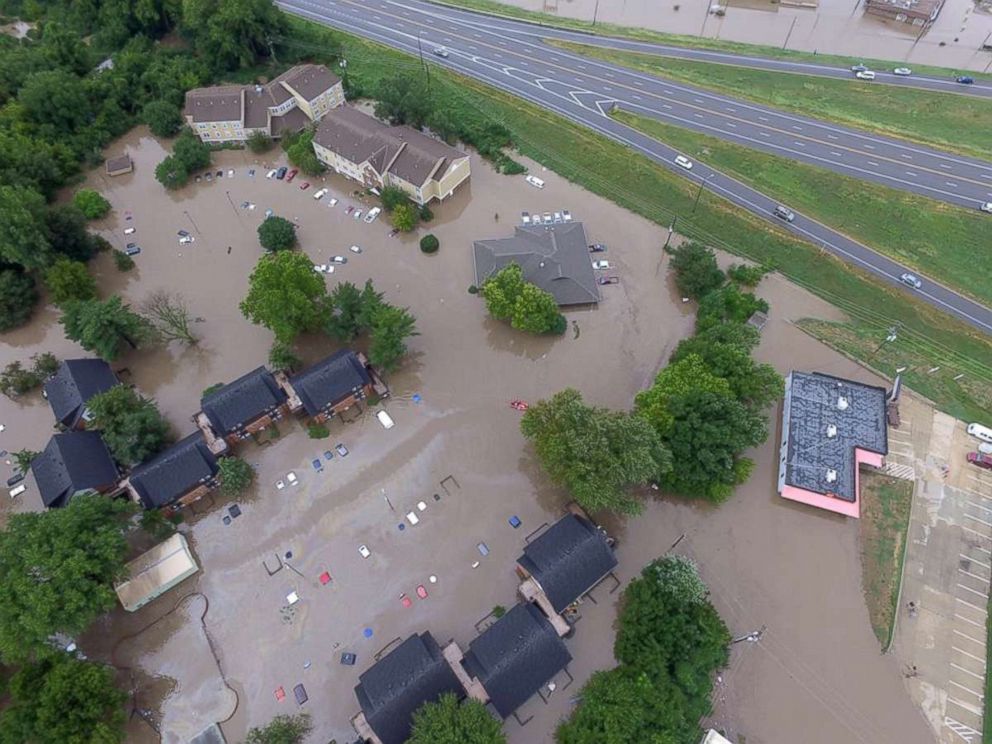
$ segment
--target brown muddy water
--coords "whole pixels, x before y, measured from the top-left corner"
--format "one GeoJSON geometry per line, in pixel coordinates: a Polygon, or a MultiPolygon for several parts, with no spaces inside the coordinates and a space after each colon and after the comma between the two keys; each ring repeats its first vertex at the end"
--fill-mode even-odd
{"type": "MultiPolygon", "coordinates": [[[[153,180],[153,169],[165,151],[146,131],[136,130],[109,154],[127,149],[136,161],[135,174],[108,180],[96,171],[88,181],[109,196],[115,211],[97,227],[119,248],[124,225],[133,225],[142,251],[131,274],[119,274],[105,255],[95,264],[103,294],[118,292],[135,305],[159,287],[182,292],[197,317],[200,345],[134,352],[118,362],[141,391],[156,398],[179,435],[187,433],[202,390],[265,362],[272,335],[244,320],[237,308],[260,250],[255,232],[267,208],[298,221],[302,248],[320,263],[336,253],[350,258],[327,282],[373,280],[390,302],[411,307],[421,331],[385,405],[397,426],[386,432],[367,412],[350,423],[333,422],[330,440],[312,441],[297,422],[281,422],[279,439],[240,450],[258,468],[258,484],[231,525],[221,523],[227,504],[219,497],[201,503],[184,527],[203,569],[199,575],[133,615],[115,610],[82,641],[86,652],[130,670],[136,709],[147,711],[153,726],[132,717],[130,740],[176,742],[221,719],[229,741],[239,741],[249,728],[296,709],[291,688],[305,684],[317,741],[350,741],[357,677],[391,641],[429,628],[441,643],[454,638],[465,648],[493,607],[515,602],[514,562],[530,533],[560,515],[566,495],[548,484],[520,434],[510,399],[536,400],[573,385],[592,403],[627,408],[680,338],[691,332],[694,311],[675,296],[660,249],[662,229],[545,171],[544,191],[495,173],[473,154],[471,184],[435,210],[440,253],[423,256],[414,235],[395,240],[382,218],[371,226],[344,216],[355,184],[331,176],[308,189],[263,178],[280,153],[259,164],[249,152],[223,152],[214,157],[225,178],[168,194],[153,180]],[[519,213],[564,209],[586,224],[590,241],[605,242],[622,284],[605,287],[598,309],[567,312],[570,330],[559,339],[527,338],[487,318],[482,302],[465,290],[473,281],[471,240],[508,235],[519,213]],[[309,461],[339,441],[352,451],[314,472],[309,461]],[[310,198],[319,184],[341,200],[334,209],[310,198]],[[274,484],[293,470],[300,484],[278,492],[274,484]],[[397,529],[422,500],[419,525],[397,529]],[[179,228],[198,238],[191,247],[176,244],[179,228]],[[337,663],[345,650],[359,655],[354,668],[337,663]],[[514,514],[524,522],[516,531],[506,521],[514,514]],[[417,585],[426,586],[429,598],[416,599],[417,585]],[[412,608],[402,607],[402,594],[414,597],[412,608]],[[317,579],[326,570],[333,578],[327,586],[317,579]]],[[[753,454],[758,464],[751,481],[718,510],[661,498],[650,502],[641,518],[609,526],[620,537],[618,577],[625,583],[684,534],[678,549],[695,557],[734,636],[767,626],[762,642],[738,644],[719,685],[715,723],[755,743],[801,739],[808,743],[932,741],[923,718],[911,704],[895,661],[878,653],[861,594],[856,525],[782,501],[774,493],[777,434],[753,454]]],[[[577,632],[570,641],[572,683],[547,700],[527,703],[524,727],[511,718],[505,727],[512,744],[550,742],[555,723],[570,712],[577,690],[594,670],[611,666],[616,594],[604,589],[584,604],[577,632]]],[[[870,380],[857,366],[801,333],[790,321],[803,316],[836,317],[836,310],[773,276],[759,288],[773,308],[758,354],[785,372],[795,366],[870,380]]],[[[41,448],[52,430],[51,412],[39,397],[20,402],[0,401],[0,448],[41,448]]],[[[53,311],[44,311],[29,326],[3,338],[0,363],[48,349],[63,357],[82,352],[64,338],[53,311]]],[[[333,348],[316,336],[300,344],[308,361],[333,348]]],[[[39,508],[34,484],[15,509],[39,508]]]]}
{"type": "Polygon", "coordinates": [[[506,4],[576,19],[696,36],[799,50],[976,70],[989,70],[992,54],[980,50],[992,29],[992,6],[968,0],[947,0],[933,25],[922,34],[919,27],[866,14],[863,0],[697,0],[673,0],[662,3],[655,0],[500,0],[506,4]],[[724,10],[723,17],[714,15],[711,11],[719,6],[724,10]]]}

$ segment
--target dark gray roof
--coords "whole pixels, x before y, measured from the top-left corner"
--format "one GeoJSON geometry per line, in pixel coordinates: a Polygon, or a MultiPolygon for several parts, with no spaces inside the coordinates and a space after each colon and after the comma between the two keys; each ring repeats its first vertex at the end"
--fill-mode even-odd
{"type": "Polygon", "coordinates": [[[311,122],[301,108],[293,108],[284,115],[272,117],[272,135],[279,136],[287,132],[296,132],[302,130],[311,122]]]}
{"type": "Polygon", "coordinates": [[[585,232],[581,223],[573,222],[568,224],[517,226],[513,237],[508,238],[474,241],[476,284],[481,286],[488,277],[511,263],[516,263],[522,267],[524,279],[551,293],[560,306],[595,303],[599,302],[599,293],[585,232]]]}
{"type": "Polygon", "coordinates": [[[73,428],[79,421],[83,414],[86,402],[95,395],[106,391],[118,384],[118,379],[108,364],[100,359],[74,359],[63,361],[55,375],[44,384],[44,391],[57,421],[68,428],[73,428]]]}
{"type": "Polygon", "coordinates": [[[203,438],[202,432],[198,431],[181,440],[150,460],[134,468],[129,479],[146,510],[170,505],[197,486],[213,477],[218,471],[217,461],[203,438]]]}
{"type": "Polygon", "coordinates": [[[301,64],[291,68],[270,83],[271,88],[281,84],[288,85],[306,100],[311,101],[340,82],[340,78],[323,65],[301,64]]]}
{"type": "Polygon", "coordinates": [[[452,693],[460,698],[464,696],[464,691],[454,673],[444,658],[438,644],[429,632],[410,637],[360,676],[360,682],[355,688],[356,697],[369,725],[384,744],[402,744],[409,738],[413,713],[424,703],[437,701],[443,693],[452,693]]]}
{"type": "Polygon", "coordinates": [[[279,386],[273,376],[263,365],[201,399],[201,409],[207,416],[217,434],[223,436],[238,431],[247,424],[274,410],[287,401],[287,395],[279,386]]]}
{"type": "Polygon", "coordinates": [[[581,596],[606,575],[617,565],[617,560],[605,534],[589,521],[573,514],[567,514],[524,548],[524,553],[517,562],[534,577],[544,590],[555,610],[559,613],[581,596]]]}
{"type": "Polygon", "coordinates": [[[510,715],[572,661],[569,652],[543,613],[533,603],[518,604],[471,642],[463,661],[463,666],[470,676],[476,677],[484,686],[495,709],[504,718],[510,715]]]}
{"type": "Polygon", "coordinates": [[[780,469],[780,483],[823,494],[831,494],[850,503],[857,501],[855,448],[887,455],[886,389],[818,373],[792,372],[786,379],[783,413],[783,458],[780,469]]]}
{"type": "Polygon", "coordinates": [[[191,117],[194,123],[242,121],[243,86],[215,86],[213,87],[193,89],[186,93],[185,101],[184,114],[191,117]]]}
{"type": "Polygon", "coordinates": [[[114,484],[118,478],[118,472],[110,453],[100,434],[93,431],[72,431],[53,435],[44,451],[32,460],[31,467],[45,507],[54,508],[65,506],[71,497],[80,491],[104,489],[114,484]]]}
{"type": "Polygon", "coordinates": [[[314,416],[358,392],[365,386],[371,384],[371,378],[368,371],[359,359],[356,353],[348,349],[343,349],[327,357],[290,379],[290,383],[301,400],[307,413],[314,416]]]}

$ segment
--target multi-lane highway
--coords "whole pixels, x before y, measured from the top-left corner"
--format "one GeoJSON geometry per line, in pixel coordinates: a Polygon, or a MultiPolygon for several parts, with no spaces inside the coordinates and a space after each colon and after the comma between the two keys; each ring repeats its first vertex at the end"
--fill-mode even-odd
{"type": "MultiPolygon", "coordinates": [[[[435,62],[531,101],[601,133],[688,177],[744,208],[769,218],[775,202],[753,189],[700,163],[687,173],[673,164],[676,151],[605,115],[613,105],[722,138],[852,175],[972,208],[992,198],[992,165],[762,107],[545,46],[529,24],[488,18],[416,0],[278,0],[285,10],[411,53],[431,54],[436,47],[445,46],[448,57],[431,56],[435,62]]],[[[793,224],[783,226],[864,269],[895,283],[906,270],[887,258],[813,220],[798,214],[793,224]]],[[[940,308],[988,332],[992,332],[992,311],[924,277],[920,296],[940,308]]]]}

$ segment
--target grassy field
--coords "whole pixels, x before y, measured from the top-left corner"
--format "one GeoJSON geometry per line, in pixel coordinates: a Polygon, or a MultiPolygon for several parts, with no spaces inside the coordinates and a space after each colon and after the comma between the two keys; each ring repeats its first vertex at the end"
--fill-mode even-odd
{"type": "MultiPolygon", "coordinates": [[[[484,117],[508,127],[520,152],[580,185],[666,227],[678,214],[678,232],[716,247],[774,267],[785,276],[848,313],[856,330],[869,338],[881,339],[896,320],[902,323],[898,342],[891,345],[939,361],[946,369],[965,374],[963,381],[981,380],[992,391],[992,340],[897,289],[886,287],[813,246],[796,239],[710,193],[702,193],[695,213],[690,220],[697,189],[690,183],[616,143],[531,104],[474,81],[434,67],[431,76],[436,105],[447,107],[453,116],[484,117]]],[[[372,88],[379,79],[422,69],[416,60],[386,48],[291,17],[289,38],[295,48],[319,61],[326,49],[341,48],[349,61],[348,75],[363,88],[372,88]]],[[[989,399],[976,396],[971,388],[954,381],[948,389],[917,388],[953,415],[971,419],[987,417],[992,410],[989,399]]],[[[909,375],[905,381],[911,386],[928,383],[928,377],[909,375]]],[[[875,365],[887,373],[894,371],[876,359],[875,365]]],[[[851,352],[865,359],[860,348],[851,352]]]]}
{"type": "Polygon", "coordinates": [[[966,96],[913,89],[855,80],[838,80],[788,73],[749,69],[722,64],[691,61],[653,55],[601,49],[593,46],[563,42],[548,42],[577,53],[781,109],[986,159],[992,159],[992,142],[987,134],[992,117],[992,101],[966,96]]]}
{"type": "MultiPolygon", "coordinates": [[[[804,51],[783,49],[776,46],[760,45],[687,35],[681,35],[604,23],[593,24],[589,21],[568,18],[520,8],[492,0],[430,0],[438,4],[464,8],[597,35],[624,38],[682,47],[729,52],[765,58],[815,62],[828,66],[837,65],[848,67],[858,62],[863,62],[874,69],[885,69],[899,66],[904,63],[861,57],[812,53],[804,51]]],[[[966,70],[920,65],[912,65],[915,73],[939,77],[951,77],[966,73],[978,80],[992,79],[992,75],[987,75],[966,70]]]]}
{"type": "Polygon", "coordinates": [[[883,253],[986,304],[992,304],[992,264],[986,260],[992,241],[992,219],[977,210],[968,210],[833,172],[817,166],[807,165],[620,110],[614,118],[697,159],[757,189],[796,210],[862,242],[883,253]]]}
{"type": "Polygon", "coordinates": [[[861,550],[863,588],[872,626],[884,653],[891,643],[900,585],[914,483],[866,471],[861,474],[861,518],[859,523],[861,550]]]}

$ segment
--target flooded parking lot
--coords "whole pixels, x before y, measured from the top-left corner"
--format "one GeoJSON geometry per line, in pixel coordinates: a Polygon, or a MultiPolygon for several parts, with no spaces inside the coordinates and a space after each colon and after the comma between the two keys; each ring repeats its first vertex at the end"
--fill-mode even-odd
{"type": "MultiPolygon", "coordinates": [[[[358,205],[353,184],[335,176],[319,182],[332,193],[318,201],[294,184],[264,179],[269,164],[247,152],[224,151],[214,157],[225,177],[168,195],[151,175],[165,151],[148,133],[138,129],[110,153],[130,150],[136,173],[110,180],[96,173],[89,180],[111,200],[115,212],[97,227],[119,248],[125,224],[134,226],[142,250],[133,273],[119,274],[105,255],[94,263],[103,295],[118,291],[134,305],[161,287],[185,294],[203,340],[194,348],[171,347],[131,353],[116,364],[141,391],[155,397],[178,434],[189,433],[202,389],[265,363],[272,334],[245,321],[237,307],[260,251],[255,231],[267,208],[298,222],[301,247],[319,264],[334,254],[350,257],[327,282],[373,280],[389,302],[410,307],[420,329],[403,368],[388,379],[394,395],[384,404],[397,426],[385,431],[369,413],[330,424],[331,439],[312,441],[297,421],[282,421],[278,438],[239,449],[259,473],[254,492],[239,500],[242,516],[223,524],[229,502],[217,495],[198,504],[184,528],[203,571],[136,613],[111,612],[83,642],[84,650],[132,671],[136,702],[168,742],[181,742],[218,719],[230,741],[240,740],[248,728],[295,709],[292,688],[305,684],[317,741],[350,741],[357,678],[394,640],[428,628],[442,644],[453,638],[465,648],[493,607],[515,602],[514,563],[530,533],[560,516],[567,496],[548,484],[520,433],[510,399],[536,400],[573,385],[593,404],[627,408],[679,340],[692,330],[693,310],[674,294],[661,253],[665,231],[545,171],[543,191],[495,173],[473,154],[471,183],[435,209],[439,254],[423,255],[414,236],[391,238],[384,219],[369,225],[346,216],[344,207],[358,205]],[[563,210],[586,225],[590,241],[605,242],[621,284],[605,287],[598,308],[567,312],[570,328],[561,338],[529,338],[487,318],[482,302],[466,290],[473,281],[471,240],[509,235],[520,212],[563,210]],[[349,448],[315,471],[310,462],[339,441],[349,448]],[[193,245],[178,245],[180,228],[197,237],[193,245]],[[358,655],[355,667],[339,664],[342,651],[358,655]],[[275,488],[292,471],[300,484],[275,488]]],[[[861,595],[856,524],[781,501],[774,492],[777,433],[757,452],[754,478],[719,510],[661,498],[649,501],[643,517],[606,524],[619,540],[617,577],[624,583],[684,535],[676,550],[695,556],[734,637],[766,626],[762,642],[739,644],[718,689],[716,723],[755,742],[779,742],[801,730],[804,742],[929,742],[925,719],[912,705],[896,662],[879,654],[861,595]]],[[[568,641],[573,682],[545,701],[534,699],[505,728],[513,744],[550,741],[555,722],[570,711],[574,694],[593,671],[611,665],[616,594],[604,587],[583,605],[576,635],[568,641]]],[[[775,276],[759,288],[773,308],[758,355],[785,373],[793,366],[873,381],[869,375],[790,325],[800,316],[837,317],[835,310],[775,276]]],[[[4,449],[41,448],[51,431],[51,412],[39,397],[22,402],[1,401],[4,449]]],[[[63,357],[82,353],[63,337],[54,313],[44,310],[28,327],[5,337],[0,363],[48,349],[63,357]]],[[[298,344],[307,362],[332,350],[329,340],[313,335],[298,344]]],[[[130,741],[155,741],[154,728],[136,716],[129,726],[130,741]]],[[[15,508],[39,508],[33,486],[15,508]]]]}

